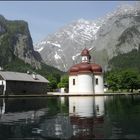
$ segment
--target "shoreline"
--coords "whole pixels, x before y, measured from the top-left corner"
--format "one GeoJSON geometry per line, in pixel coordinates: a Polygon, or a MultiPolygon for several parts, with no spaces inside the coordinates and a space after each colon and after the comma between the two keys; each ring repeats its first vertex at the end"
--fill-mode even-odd
{"type": "Polygon", "coordinates": [[[66,97],[73,96],[109,96],[124,95],[140,95],[140,93],[110,93],[96,94],[82,94],[68,93],[63,93],[53,92],[49,92],[46,94],[35,94],[21,95],[23,94],[19,95],[11,95],[13,94],[9,95],[0,95],[0,98],[13,98],[28,97],[65,97],[68,96],[66,97]]]}

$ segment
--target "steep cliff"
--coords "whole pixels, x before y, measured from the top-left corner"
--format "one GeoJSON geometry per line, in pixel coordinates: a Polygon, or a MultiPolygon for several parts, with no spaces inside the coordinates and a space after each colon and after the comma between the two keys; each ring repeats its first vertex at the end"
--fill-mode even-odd
{"type": "Polygon", "coordinates": [[[0,14],[0,66],[3,67],[8,64],[9,64],[13,61],[16,61],[17,57],[18,58],[22,60],[26,63],[31,65],[32,66],[37,69],[41,68],[41,63],[40,63],[42,60],[40,54],[33,49],[32,38],[31,38],[27,22],[23,21],[17,21],[19,20],[11,21],[6,19],[2,16],[0,14]]]}

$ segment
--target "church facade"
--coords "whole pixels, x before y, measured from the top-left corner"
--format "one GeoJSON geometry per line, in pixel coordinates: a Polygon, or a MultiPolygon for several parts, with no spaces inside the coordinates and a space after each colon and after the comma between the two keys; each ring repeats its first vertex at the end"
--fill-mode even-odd
{"type": "Polygon", "coordinates": [[[99,64],[91,63],[90,62],[91,57],[89,53],[89,50],[85,48],[86,49],[82,50],[81,55],[82,59],[81,63],[73,65],[69,70],[69,93],[73,93],[78,94],[78,93],[83,94],[102,94],[104,93],[103,76],[102,68],[99,64]]]}

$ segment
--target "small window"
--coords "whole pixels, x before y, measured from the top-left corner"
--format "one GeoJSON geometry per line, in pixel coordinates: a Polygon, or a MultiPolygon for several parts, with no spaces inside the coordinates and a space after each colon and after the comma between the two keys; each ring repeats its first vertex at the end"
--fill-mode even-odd
{"type": "Polygon", "coordinates": [[[98,85],[98,79],[97,77],[95,81],[96,85],[98,85]]]}
{"type": "Polygon", "coordinates": [[[73,85],[75,85],[75,79],[73,79],[73,85]]]}

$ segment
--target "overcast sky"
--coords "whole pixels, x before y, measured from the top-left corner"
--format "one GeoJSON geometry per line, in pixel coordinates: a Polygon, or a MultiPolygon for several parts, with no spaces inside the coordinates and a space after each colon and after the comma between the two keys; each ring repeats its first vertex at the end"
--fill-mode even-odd
{"type": "Polygon", "coordinates": [[[81,1],[0,1],[0,14],[4,16],[6,19],[15,20],[24,20],[28,22],[29,28],[33,41],[33,43],[36,43],[44,39],[47,35],[52,33],[56,31],[63,26],[73,21],[78,19],[83,18],[87,20],[93,20],[104,16],[108,13],[114,10],[120,5],[126,3],[133,3],[130,1],[81,1]]]}

